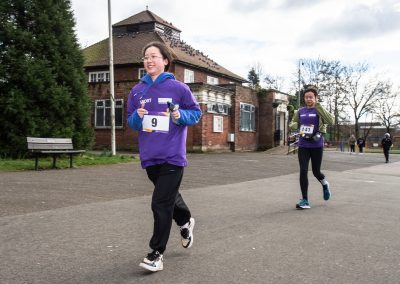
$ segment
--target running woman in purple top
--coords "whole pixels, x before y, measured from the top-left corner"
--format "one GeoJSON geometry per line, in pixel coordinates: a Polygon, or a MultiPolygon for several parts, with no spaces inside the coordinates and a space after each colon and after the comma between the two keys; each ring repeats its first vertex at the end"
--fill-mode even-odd
{"type": "Polygon", "coordinates": [[[165,45],[160,42],[151,42],[143,48],[143,61],[147,74],[142,78],[140,83],[134,86],[129,94],[128,105],[128,126],[138,132],[140,158],[142,167],[146,169],[148,177],[155,187],[153,192],[151,206],[154,218],[154,229],[149,245],[152,251],[141,261],[140,266],[148,270],[155,272],[163,269],[163,255],[168,241],[173,219],[180,228],[182,246],[189,249],[193,243],[193,230],[195,223],[190,211],[179,192],[179,188],[182,180],[184,167],[188,164],[186,158],[186,148],[187,126],[198,123],[202,114],[199,106],[187,85],[176,80],[172,73],[167,73],[171,62],[171,55],[165,45]]]}
{"type": "Polygon", "coordinates": [[[333,124],[334,120],[333,116],[322,107],[318,101],[318,88],[309,84],[304,91],[304,96],[305,106],[294,113],[292,122],[290,124],[291,128],[299,131],[300,136],[299,140],[298,157],[300,169],[300,183],[302,198],[296,205],[296,209],[307,209],[311,208],[308,198],[308,170],[310,158],[312,165],[312,171],[314,175],[322,185],[323,189],[323,196],[324,200],[329,200],[331,194],[328,181],[325,178],[324,174],[320,171],[323,153],[324,139],[323,135],[326,131],[326,126],[329,124],[333,124]]]}

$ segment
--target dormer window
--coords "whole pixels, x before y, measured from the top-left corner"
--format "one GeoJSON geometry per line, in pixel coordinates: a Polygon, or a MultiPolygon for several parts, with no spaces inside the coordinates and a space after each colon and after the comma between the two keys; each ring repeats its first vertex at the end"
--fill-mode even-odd
{"type": "Polygon", "coordinates": [[[193,83],[194,81],[194,71],[187,69],[185,69],[184,72],[184,83],[193,83]]]}
{"type": "Polygon", "coordinates": [[[211,85],[215,85],[219,84],[219,82],[218,78],[217,78],[211,76],[207,76],[207,83],[211,85]]]}
{"type": "Polygon", "coordinates": [[[180,33],[177,31],[167,26],[163,25],[159,23],[156,23],[154,27],[154,29],[155,31],[166,35],[167,36],[175,38],[179,40],[180,38],[180,33]]]}
{"type": "Polygon", "coordinates": [[[110,75],[109,71],[99,71],[97,72],[89,72],[89,82],[109,82],[110,80],[110,75]]]}
{"type": "Polygon", "coordinates": [[[164,26],[160,24],[156,23],[155,26],[155,31],[157,31],[163,33],[164,33],[164,26]]]}
{"type": "Polygon", "coordinates": [[[165,27],[164,32],[165,34],[171,36],[172,34],[172,29],[171,28],[165,27]]]}

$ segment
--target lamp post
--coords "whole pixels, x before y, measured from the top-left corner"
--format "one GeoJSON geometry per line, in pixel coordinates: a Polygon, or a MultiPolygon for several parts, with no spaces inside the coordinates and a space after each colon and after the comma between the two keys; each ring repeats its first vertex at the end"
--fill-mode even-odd
{"type": "Polygon", "coordinates": [[[298,89],[299,87],[298,92],[298,110],[300,107],[300,100],[301,84],[301,69],[300,65],[301,63],[301,59],[299,59],[298,66],[298,89]]]}
{"type": "Polygon", "coordinates": [[[108,0],[108,12],[109,34],[109,59],[110,81],[110,103],[111,110],[110,108],[111,128],[111,151],[113,156],[116,155],[115,131],[115,108],[114,87],[114,78],[113,57],[113,37],[112,33],[111,12],[111,0],[108,0]]]}

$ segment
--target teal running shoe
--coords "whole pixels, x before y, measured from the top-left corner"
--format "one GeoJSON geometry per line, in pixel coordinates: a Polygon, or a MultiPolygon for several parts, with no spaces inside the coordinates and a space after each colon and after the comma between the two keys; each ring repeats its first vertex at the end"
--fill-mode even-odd
{"type": "Polygon", "coordinates": [[[325,201],[329,200],[331,195],[329,184],[327,181],[325,186],[324,184],[323,187],[323,197],[325,201]]]}
{"type": "Polygon", "coordinates": [[[300,202],[296,204],[296,209],[309,209],[311,208],[309,203],[307,199],[302,199],[299,201],[300,202]]]}

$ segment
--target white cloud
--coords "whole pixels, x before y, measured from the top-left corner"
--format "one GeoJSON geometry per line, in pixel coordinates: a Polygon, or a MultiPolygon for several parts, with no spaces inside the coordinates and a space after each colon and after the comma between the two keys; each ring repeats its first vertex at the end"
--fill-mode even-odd
{"type": "MultiPolygon", "coordinates": [[[[181,39],[194,47],[202,51],[219,64],[246,78],[250,67],[257,63],[261,64],[265,73],[285,78],[288,83],[294,78],[299,58],[321,58],[329,60],[338,60],[346,64],[351,64],[367,61],[381,73],[383,69],[394,82],[400,75],[400,43],[396,39],[400,38],[400,7],[397,0],[331,0],[251,0],[247,1],[233,0],[205,0],[201,1],[175,0],[170,1],[150,0],[144,4],[128,0],[112,0],[112,22],[115,23],[147,9],[145,5],[153,12],[182,30],[181,39]]],[[[79,0],[72,0],[72,6],[76,16],[78,37],[81,44],[87,46],[108,37],[107,1],[97,1],[95,6],[93,1],[79,0]]]]}
{"type": "Polygon", "coordinates": [[[380,2],[379,5],[375,4],[370,6],[363,4],[357,4],[345,8],[342,13],[333,18],[332,15],[320,21],[320,24],[308,32],[303,38],[303,43],[325,41],[327,40],[332,41],[344,41],[362,39],[366,39],[387,34],[400,29],[400,12],[395,10],[392,4],[383,6],[380,2]]]}

